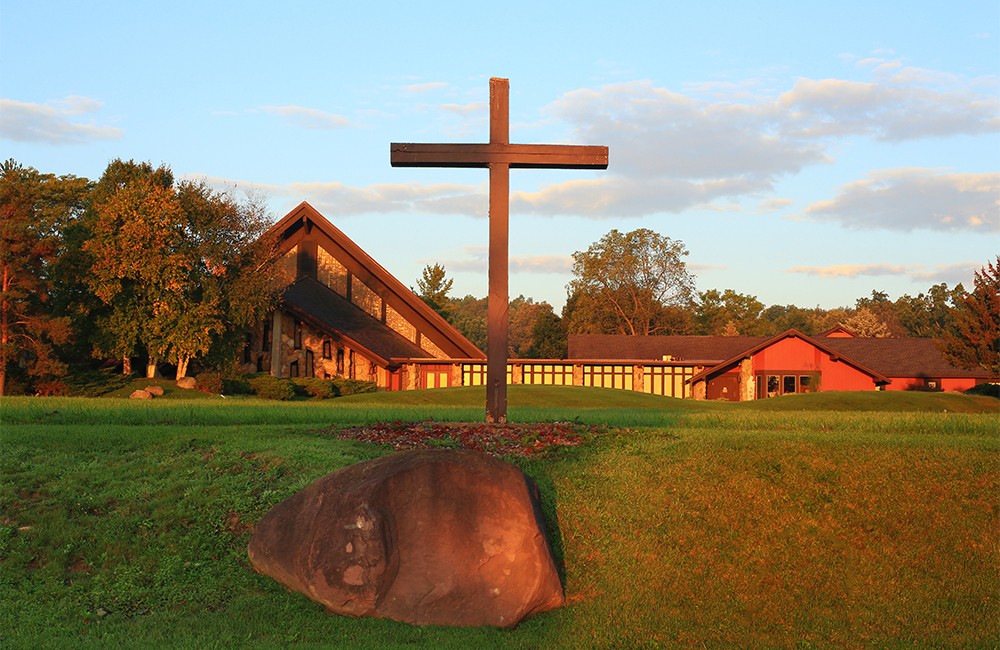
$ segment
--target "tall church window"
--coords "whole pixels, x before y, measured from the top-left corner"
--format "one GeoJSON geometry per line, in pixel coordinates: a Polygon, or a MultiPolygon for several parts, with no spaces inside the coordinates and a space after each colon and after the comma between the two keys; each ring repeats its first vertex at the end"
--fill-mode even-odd
{"type": "Polygon", "coordinates": [[[273,316],[266,318],[263,324],[262,341],[262,345],[261,352],[270,352],[273,322],[273,316]]]}
{"type": "Polygon", "coordinates": [[[299,377],[299,365],[297,360],[290,363],[290,377],[295,378],[299,377]]]}
{"type": "Polygon", "coordinates": [[[294,323],[293,340],[294,338],[293,346],[296,351],[302,348],[302,326],[301,321],[295,319],[294,323]]]}
{"type": "Polygon", "coordinates": [[[332,344],[330,340],[324,340],[322,348],[322,359],[332,359],[332,344]]]}
{"type": "Polygon", "coordinates": [[[305,368],[305,377],[314,377],[314,354],[312,350],[306,349],[305,368]]]}

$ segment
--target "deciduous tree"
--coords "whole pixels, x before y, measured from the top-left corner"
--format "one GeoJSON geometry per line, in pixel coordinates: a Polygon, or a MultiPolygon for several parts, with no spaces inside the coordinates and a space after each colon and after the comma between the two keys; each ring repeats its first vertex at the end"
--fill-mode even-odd
{"type": "Polygon", "coordinates": [[[682,242],[672,240],[647,229],[639,229],[625,234],[614,229],[585,251],[574,253],[573,279],[568,286],[572,302],[570,331],[576,333],[613,333],[635,335],[665,334],[672,333],[669,328],[668,307],[688,305],[694,290],[694,279],[687,271],[683,258],[688,254],[682,242]]]}
{"type": "Polygon", "coordinates": [[[555,315],[552,311],[544,311],[539,314],[532,331],[532,341],[530,347],[525,351],[524,358],[545,359],[566,359],[568,352],[568,340],[566,331],[559,316],[555,315]]]}
{"type": "Polygon", "coordinates": [[[15,362],[23,365],[29,374],[62,374],[66,367],[56,356],[54,346],[66,342],[70,336],[69,322],[67,318],[54,315],[51,306],[52,283],[49,271],[59,251],[59,233],[66,224],[77,216],[82,209],[89,186],[88,180],[69,176],[44,175],[31,168],[26,169],[11,159],[0,166],[0,396],[5,392],[8,364],[15,362]]]}
{"type": "Polygon", "coordinates": [[[854,312],[848,319],[841,323],[843,327],[849,330],[857,336],[863,338],[887,338],[891,336],[889,326],[873,311],[867,307],[862,307],[854,312]]]}
{"type": "Polygon", "coordinates": [[[487,320],[488,298],[476,298],[470,294],[462,298],[451,302],[449,321],[458,331],[483,352],[487,352],[487,320]]]}
{"type": "Polygon", "coordinates": [[[172,173],[165,166],[155,169],[147,163],[115,161],[110,165],[96,188],[90,210],[90,238],[83,247],[93,257],[93,269],[89,279],[93,292],[109,306],[109,313],[101,318],[97,351],[128,358],[141,346],[147,349],[151,362],[147,372],[151,375],[157,358],[177,363],[177,376],[182,378],[192,357],[214,358],[215,366],[233,357],[246,329],[262,318],[275,301],[269,285],[278,255],[275,241],[262,237],[269,223],[263,197],[252,195],[242,203],[230,193],[213,192],[205,183],[186,181],[175,187],[172,173]]]}
{"type": "Polygon", "coordinates": [[[702,335],[750,336],[758,334],[760,316],[765,306],[754,296],[741,294],[729,289],[721,293],[717,290],[712,289],[699,293],[695,308],[696,333],[702,335]]]}

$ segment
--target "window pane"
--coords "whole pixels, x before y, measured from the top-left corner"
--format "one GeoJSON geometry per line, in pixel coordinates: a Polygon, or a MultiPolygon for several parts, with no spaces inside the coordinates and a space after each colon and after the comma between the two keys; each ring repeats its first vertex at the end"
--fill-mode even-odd
{"type": "Polygon", "coordinates": [[[796,392],[796,376],[783,376],[783,394],[788,394],[796,392]]]}

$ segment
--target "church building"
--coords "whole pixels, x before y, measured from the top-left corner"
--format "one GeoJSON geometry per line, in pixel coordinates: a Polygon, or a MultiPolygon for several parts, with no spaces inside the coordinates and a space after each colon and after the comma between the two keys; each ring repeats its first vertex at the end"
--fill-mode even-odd
{"type": "Polygon", "coordinates": [[[281,291],[279,307],[250,333],[243,353],[242,368],[245,372],[268,372],[277,377],[341,377],[375,382],[381,390],[402,390],[455,384],[450,375],[461,372],[461,364],[455,371],[456,361],[471,360],[484,364],[486,355],[306,202],[301,203],[268,231],[277,236],[282,254],[276,288],[281,291]]]}
{"type": "MultiPolygon", "coordinates": [[[[348,378],[375,382],[384,391],[483,385],[486,380],[486,355],[307,203],[303,202],[268,231],[277,237],[282,255],[276,289],[281,292],[278,308],[249,334],[241,363],[245,372],[268,372],[278,377],[348,378]]],[[[963,390],[995,378],[982,371],[954,368],[944,359],[931,339],[861,339],[842,327],[812,337],[792,329],[769,337],[569,335],[567,359],[509,359],[507,383],[613,388],[679,398],[744,401],[797,393],[837,390],[963,390]]]]}

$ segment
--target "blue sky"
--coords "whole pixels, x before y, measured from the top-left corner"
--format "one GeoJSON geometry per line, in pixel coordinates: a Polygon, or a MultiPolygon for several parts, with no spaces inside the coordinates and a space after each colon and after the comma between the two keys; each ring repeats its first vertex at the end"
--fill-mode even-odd
{"type": "Polygon", "coordinates": [[[482,142],[488,139],[488,79],[510,78],[511,142],[608,145],[608,170],[514,170],[511,177],[511,297],[522,294],[562,309],[574,251],[583,251],[609,231],[648,228],[685,244],[698,291],[730,289],[755,296],[765,304],[844,307],[878,289],[895,298],[944,282],[972,287],[972,273],[1000,253],[1000,33],[1000,5],[994,0],[963,2],[720,3],[640,2],[207,3],[64,2],[10,0],[0,14],[0,155],[43,172],[97,178],[114,157],[167,164],[180,177],[204,178],[221,188],[266,190],[276,219],[307,200],[404,283],[414,287],[425,264],[441,262],[455,281],[453,295],[486,296],[487,170],[391,168],[390,142],[482,142]]]}

